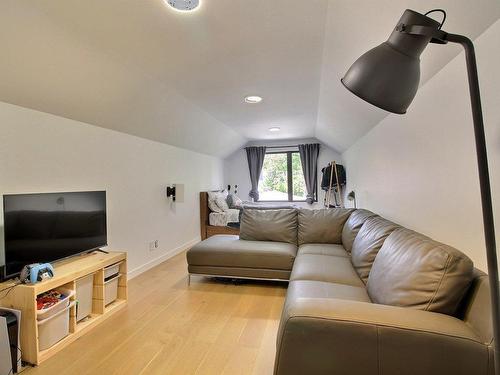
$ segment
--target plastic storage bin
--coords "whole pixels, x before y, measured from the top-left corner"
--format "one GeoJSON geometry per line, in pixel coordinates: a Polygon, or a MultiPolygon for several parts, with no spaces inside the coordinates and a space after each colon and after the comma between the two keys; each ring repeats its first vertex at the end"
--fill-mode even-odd
{"type": "Polygon", "coordinates": [[[93,282],[94,274],[91,274],[76,280],[76,289],[77,311],[76,318],[77,322],[80,321],[90,315],[91,315],[92,311],[93,287],[93,282]]]}
{"type": "Polygon", "coordinates": [[[120,262],[104,268],[104,278],[106,279],[116,275],[119,273],[119,267],[121,263],[122,262],[120,262]]]}
{"type": "Polygon", "coordinates": [[[120,275],[118,274],[106,281],[105,282],[105,290],[104,297],[105,305],[107,305],[113,302],[117,299],[118,289],[118,283],[120,275]]]}
{"type": "Polygon", "coordinates": [[[40,351],[48,349],[61,340],[66,337],[69,333],[70,308],[75,304],[72,302],[63,309],[43,320],[38,320],[38,329],[39,349],[40,351]]]}
{"type": "Polygon", "coordinates": [[[50,307],[45,309],[37,310],[37,320],[44,320],[68,307],[70,303],[70,298],[74,295],[74,291],[68,289],[60,288],[56,288],[55,290],[62,294],[66,296],[65,298],[61,300],[57,303],[50,307]]]}

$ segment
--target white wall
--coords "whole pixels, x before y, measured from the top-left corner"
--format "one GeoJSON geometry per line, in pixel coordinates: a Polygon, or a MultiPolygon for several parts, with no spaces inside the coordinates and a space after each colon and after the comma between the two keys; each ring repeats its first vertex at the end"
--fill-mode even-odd
{"type": "Polygon", "coordinates": [[[0,194],[11,193],[63,191],[107,190],[109,249],[127,250],[129,260],[129,271],[139,272],[159,258],[163,259],[177,250],[199,239],[199,191],[221,187],[223,180],[223,163],[221,159],[52,115],[0,102],[0,194]],[[165,196],[165,186],[171,183],[185,183],[185,203],[171,204],[165,196]],[[160,243],[160,250],[149,252],[149,241],[158,239],[160,243]]]}
{"type": "MultiPolygon", "coordinates": [[[[238,196],[244,200],[250,200],[248,194],[251,188],[246,151],[242,148],[231,155],[224,160],[224,176],[225,186],[238,184],[238,196]]],[[[294,145],[302,143],[320,143],[321,145],[318,161],[318,192],[319,197],[318,202],[312,206],[318,207],[323,204],[324,193],[320,188],[321,176],[321,168],[327,165],[329,162],[334,161],[341,163],[341,157],[339,153],[318,141],[316,138],[311,139],[300,139],[290,140],[268,141],[251,141],[246,146],[271,146],[294,145]]],[[[297,205],[311,207],[311,206],[305,203],[297,203],[297,205]]]]}
{"type": "MultiPolygon", "coordinates": [[[[367,208],[401,224],[458,248],[468,254],[479,268],[486,270],[480,200],[472,122],[464,57],[463,52],[420,89],[406,116],[390,115],[342,155],[347,169],[348,188],[356,190],[359,206],[367,208]]],[[[493,199],[498,238],[500,239],[500,92],[500,76],[497,71],[500,60],[500,21],[497,21],[476,40],[476,50],[478,61],[492,183],[493,199]]]]}

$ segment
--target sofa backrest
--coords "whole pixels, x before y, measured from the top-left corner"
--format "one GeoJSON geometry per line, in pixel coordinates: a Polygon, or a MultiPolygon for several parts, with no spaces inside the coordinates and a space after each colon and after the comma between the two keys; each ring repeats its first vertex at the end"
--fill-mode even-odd
{"type": "Polygon", "coordinates": [[[383,304],[407,307],[454,315],[473,278],[473,265],[471,260],[464,254],[458,250],[433,240],[423,235],[405,228],[398,228],[391,233],[382,246],[375,259],[368,279],[367,286],[368,293],[373,302],[383,304]]]}
{"type": "Polygon", "coordinates": [[[367,219],[362,226],[353,243],[351,253],[351,261],[358,274],[365,284],[367,283],[371,268],[380,249],[389,235],[400,226],[379,216],[372,216],[367,219]]]}
{"type": "Polygon", "coordinates": [[[355,209],[351,214],[345,224],[342,230],[342,244],[346,250],[346,251],[350,252],[352,248],[353,243],[357,235],[365,221],[370,217],[377,216],[377,215],[370,211],[362,209],[355,209]]]}
{"type": "Polygon", "coordinates": [[[331,209],[317,209],[313,210],[307,209],[300,209],[298,213],[298,244],[301,245],[307,243],[317,243],[342,244],[342,232],[344,225],[353,211],[352,209],[338,208],[333,208],[331,209]]]}
{"type": "Polygon", "coordinates": [[[240,239],[245,240],[268,241],[285,242],[297,245],[297,209],[274,209],[270,210],[250,209],[244,209],[242,215],[240,222],[240,239]]]}
{"type": "Polygon", "coordinates": [[[492,320],[489,281],[488,276],[480,270],[474,269],[473,274],[473,279],[469,288],[459,307],[456,316],[472,328],[484,343],[488,344],[492,343],[493,339],[492,320]]]}

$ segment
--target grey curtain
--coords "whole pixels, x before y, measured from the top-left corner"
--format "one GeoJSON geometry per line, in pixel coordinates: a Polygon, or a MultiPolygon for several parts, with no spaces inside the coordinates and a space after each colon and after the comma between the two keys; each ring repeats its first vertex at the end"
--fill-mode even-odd
{"type": "Polygon", "coordinates": [[[300,144],[298,147],[301,160],[302,168],[304,176],[307,193],[306,202],[310,204],[314,202],[317,183],[317,164],[320,146],[320,144],[300,144]]]}
{"type": "Polygon", "coordinates": [[[258,186],[259,180],[263,165],[266,150],[266,146],[260,146],[258,147],[249,147],[245,148],[246,150],[251,182],[251,189],[248,195],[256,201],[260,200],[259,199],[258,186]]]}

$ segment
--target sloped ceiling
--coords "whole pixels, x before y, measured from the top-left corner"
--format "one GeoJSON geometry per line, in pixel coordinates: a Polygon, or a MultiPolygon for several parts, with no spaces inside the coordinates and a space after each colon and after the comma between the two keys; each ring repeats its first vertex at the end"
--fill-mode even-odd
{"type": "MultiPolygon", "coordinates": [[[[405,8],[423,11],[440,6],[449,11],[445,29],[475,38],[500,16],[500,3],[496,0],[389,1],[355,0],[202,0],[202,6],[195,13],[183,14],[171,10],[160,0],[3,0],[0,4],[0,40],[3,52],[0,61],[0,100],[201,152],[224,157],[250,140],[316,137],[338,151],[343,151],[380,121],[387,114],[365,104],[341,87],[339,80],[351,63],[362,53],[386,39],[405,8]],[[243,96],[255,93],[264,97],[264,101],[256,106],[243,103],[243,96]],[[267,131],[270,126],[279,126],[282,130],[278,135],[267,131]]],[[[430,46],[422,58],[423,83],[431,77],[460,51],[456,46],[430,46]]]]}
{"type": "MultiPolygon", "coordinates": [[[[429,10],[437,8],[444,8],[448,14],[443,30],[453,33],[465,35],[472,39],[476,38],[500,17],[500,0],[401,0],[397,1],[343,0],[329,1],[328,17],[326,29],[321,81],[320,96],[318,107],[318,119],[316,127],[316,137],[338,151],[343,152],[357,140],[382,120],[388,113],[364,102],[345,89],[339,80],[355,60],[362,54],[386,40],[392,31],[404,10],[408,8],[424,13],[429,10]]],[[[421,86],[427,81],[460,52],[460,47],[456,45],[442,45],[430,44],[421,56],[421,86]]],[[[464,81],[467,73],[464,68],[464,81]]]]}

